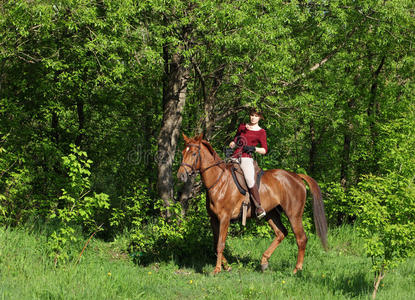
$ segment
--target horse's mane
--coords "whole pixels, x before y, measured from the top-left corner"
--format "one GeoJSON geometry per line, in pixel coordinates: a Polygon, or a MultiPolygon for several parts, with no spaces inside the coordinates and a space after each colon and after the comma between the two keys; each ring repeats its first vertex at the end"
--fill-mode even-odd
{"type": "Polygon", "coordinates": [[[216,152],[208,141],[204,140],[201,141],[201,142],[209,151],[214,158],[215,161],[222,160],[221,158],[216,152]]]}

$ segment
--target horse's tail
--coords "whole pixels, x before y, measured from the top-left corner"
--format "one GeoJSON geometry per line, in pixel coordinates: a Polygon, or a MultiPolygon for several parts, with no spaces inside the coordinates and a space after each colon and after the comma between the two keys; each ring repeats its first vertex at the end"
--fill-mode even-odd
{"type": "Polygon", "coordinates": [[[312,178],[306,175],[302,174],[297,174],[307,182],[310,188],[313,198],[312,206],[313,210],[313,216],[317,234],[320,239],[324,249],[326,250],[328,249],[327,234],[328,229],[327,222],[325,214],[324,205],[320,188],[317,182],[312,178]]]}

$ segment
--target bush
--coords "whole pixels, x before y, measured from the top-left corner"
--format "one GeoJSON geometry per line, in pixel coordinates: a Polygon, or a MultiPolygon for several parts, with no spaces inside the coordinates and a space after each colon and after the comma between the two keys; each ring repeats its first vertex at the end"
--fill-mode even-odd
{"type": "MultiPolygon", "coordinates": [[[[154,218],[144,210],[136,210],[135,215],[135,225],[130,232],[131,242],[129,249],[131,255],[136,262],[145,264],[155,260],[160,261],[168,260],[173,258],[179,260],[185,260],[190,257],[193,257],[195,253],[206,255],[213,252],[213,246],[210,225],[205,207],[205,195],[201,195],[192,202],[189,206],[186,215],[182,215],[182,208],[180,203],[176,203],[168,208],[165,208],[161,199],[156,200],[153,207],[146,209],[158,210],[158,218],[154,218]],[[167,219],[164,216],[167,209],[171,211],[171,217],[167,219]]],[[[140,198],[135,198],[136,201],[133,207],[141,206],[137,202],[140,198]]]]}
{"type": "Polygon", "coordinates": [[[408,179],[395,173],[391,173],[384,177],[379,177],[371,175],[363,177],[361,182],[351,191],[355,201],[357,224],[357,228],[360,234],[365,240],[367,256],[371,258],[374,272],[375,272],[375,294],[380,282],[388,270],[397,266],[398,263],[415,254],[415,187],[413,179],[408,179]]]}
{"type": "Polygon", "coordinates": [[[48,243],[55,261],[55,265],[60,261],[65,261],[68,259],[67,246],[69,242],[75,242],[77,238],[76,230],[80,227],[85,231],[89,233],[95,232],[101,229],[101,225],[96,224],[95,217],[101,209],[109,209],[109,196],[103,193],[98,194],[93,192],[91,195],[90,171],[89,171],[92,161],[87,158],[87,154],[74,145],[71,145],[71,153],[67,156],[62,156],[62,161],[63,165],[67,171],[68,179],[62,190],[62,194],[54,207],[51,207],[49,218],[55,229],[48,239],[48,243]]]}
{"type": "Polygon", "coordinates": [[[334,182],[330,182],[326,183],[320,183],[323,198],[325,206],[325,210],[327,214],[328,224],[334,226],[338,226],[344,224],[351,223],[354,217],[353,204],[352,206],[353,201],[351,197],[345,189],[341,185],[340,183],[334,182]]]}

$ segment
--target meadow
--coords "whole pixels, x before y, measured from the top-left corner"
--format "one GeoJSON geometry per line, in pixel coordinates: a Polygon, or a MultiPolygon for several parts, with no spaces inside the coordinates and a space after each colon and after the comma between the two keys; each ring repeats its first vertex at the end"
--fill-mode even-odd
{"type": "MultiPolygon", "coordinates": [[[[227,245],[228,258],[232,266],[232,270],[215,276],[211,275],[214,265],[214,257],[201,257],[196,253],[184,261],[177,261],[172,254],[170,261],[154,261],[144,265],[136,265],[124,250],[127,242],[127,237],[121,237],[112,242],[105,242],[94,238],[78,259],[85,242],[81,241],[73,245],[74,259],[66,264],[56,267],[48,254],[45,235],[24,229],[0,229],[0,299],[369,299],[372,293],[373,279],[370,260],[365,256],[362,242],[354,232],[352,227],[344,227],[329,231],[330,250],[325,253],[315,236],[310,235],[306,256],[304,270],[295,276],[292,272],[296,257],[296,245],[291,234],[276,250],[270,261],[270,268],[264,272],[260,271],[259,262],[262,253],[270,243],[269,239],[242,236],[229,238],[227,245]]],[[[415,260],[411,258],[386,275],[379,290],[377,299],[415,299],[415,260]]]]}

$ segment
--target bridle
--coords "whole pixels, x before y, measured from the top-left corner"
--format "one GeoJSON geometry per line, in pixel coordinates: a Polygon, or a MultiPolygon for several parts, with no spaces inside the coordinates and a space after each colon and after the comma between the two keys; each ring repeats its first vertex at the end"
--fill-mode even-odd
{"type": "Polygon", "coordinates": [[[194,147],[198,148],[198,155],[195,161],[192,165],[185,163],[183,163],[182,161],[181,166],[188,167],[192,170],[190,171],[192,172],[188,173],[186,168],[184,168],[186,172],[187,175],[190,176],[196,173],[198,168],[196,166],[199,161],[201,158],[200,149],[201,149],[200,145],[196,144],[188,144],[185,146],[190,147],[194,147]]]}
{"type": "MultiPolygon", "coordinates": [[[[198,155],[196,159],[192,165],[185,163],[181,162],[181,166],[186,167],[189,167],[192,171],[189,173],[186,168],[184,168],[186,172],[187,176],[191,176],[197,172],[198,171],[202,174],[206,171],[211,168],[219,165],[226,162],[223,160],[221,160],[203,169],[200,169],[201,167],[198,168],[197,165],[201,159],[201,154],[200,152],[201,148],[200,144],[188,144],[185,146],[190,147],[194,147],[198,148],[198,155]]],[[[215,182],[209,187],[207,187],[207,191],[208,191],[214,187],[219,181],[223,175],[225,171],[225,170],[221,168],[222,172],[215,182]]]]}

